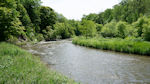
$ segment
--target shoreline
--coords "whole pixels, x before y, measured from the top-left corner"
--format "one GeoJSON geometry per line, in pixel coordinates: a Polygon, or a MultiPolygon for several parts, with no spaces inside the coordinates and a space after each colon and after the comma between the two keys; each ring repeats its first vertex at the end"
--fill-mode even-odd
{"type": "Polygon", "coordinates": [[[141,41],[137,42],[139,41],[132,41],[121,39],[114,39],[98,38],[89,38],[87,39],[83,37],[77,37],[73,38],[73,39],[72,43],[78,45],[92,48],[104,50],[108,50],[118,52],[132,54],[140,55],[145,56],[150,56],[150,42],[141,41]]]}
{"type": "Polygon", "coordinates": [[[0,71],[1,75],[0,79],[0,83],[12,83],[12,82],[17,84],[24,83],[34,83],[39,84],[43,83],[50,84],[60,84],[64,83],[71,84],[77,84],[76,82],[71,79],[70,79],[63,75],[58,72],[55,71],[47,67],[47,65],[41,61],[39,57],[35,56],[23,49],[13,44],[8,43],[4,42],[0,42],[0,62],[1,60],[0,67],[1,68],[0,71]]]}

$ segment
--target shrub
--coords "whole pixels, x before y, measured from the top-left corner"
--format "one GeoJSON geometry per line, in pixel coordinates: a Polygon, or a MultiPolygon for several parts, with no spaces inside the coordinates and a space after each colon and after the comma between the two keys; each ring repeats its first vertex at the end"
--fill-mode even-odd
{"type": "Polygon", "coordinates": [[[81,35],[85,36],[87,39],[87,37],[91,37],[95,36],[97,32],[95,23],[93,21],[87,20],[83,20],[81,23],[80,27],[79,25],[79,30],[81,33],[81,35]]]}
{"type": "Polygon", "coordinates": [[[150,24],[146,24],[142,27],[145,27],[143,28],[143,32],[142,37],[145,39],[143,40],[150,41],[150,24]]]}
{"type": "Polygon", "coordinates": [[[106,26],[105,24],[101,31],[101,35],[104,37],[116,37],[117,32],[116,29],[116,22],[109,22],[111,23],[107,23],[106,26]]]}
{"type": "Polygon", "coordinates": [[[139,21],[134,22],[133,25],[136,30],[137,28],[137,33],[139,37],[141,37],[143,32],[143,28],[144,24],[147,24],[148,23],[148,19],[146,17],[142,17],[137,20],[139,21]]]}
{"type": "Polygon", "coordinates": [[[36,37],[38,41],[40,41],[44,40],[43,34],[37,34],[36,37]]]}
{"type": "Polygon", "coordinates": [[[117,26],[117,36],[121,38],[125,38],[128,34],[127,29],[127,23],[125,22],[120,21],[119,23],[118,21],[116,28],[117,26]]]}
{"type": "Polygon", "coordinates": [[[101,24],[97,24],[96,22],[96,29],[98,33],[100,33],[102,29],[103,25],[101,24]]]}

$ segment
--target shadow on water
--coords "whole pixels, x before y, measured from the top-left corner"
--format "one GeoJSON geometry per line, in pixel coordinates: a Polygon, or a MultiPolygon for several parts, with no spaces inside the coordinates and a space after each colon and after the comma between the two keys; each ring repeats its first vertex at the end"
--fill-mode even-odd
{"type": "Polygon", "coordinates": [[[69,41],[63,40],[63,41],[43,42],[41,42],[37,44],[24,47],[27,50],[32,53],[41,57],[41,60],[50,65],[51,68],[59,72],[60,72],[69,77],[84,84],[129,84],[127,83],[137,84],[146,83],[144,84],[150,83],[150,57],[144,56],[135,55],[131,54],[127,54],[102,50],[95,49],[78,46],[73,44],[69,41]]]}

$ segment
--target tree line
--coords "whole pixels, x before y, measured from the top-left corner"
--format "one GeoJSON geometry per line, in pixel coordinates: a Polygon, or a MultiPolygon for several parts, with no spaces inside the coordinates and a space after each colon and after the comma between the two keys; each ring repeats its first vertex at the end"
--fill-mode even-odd
{"type": "Polygon", "coordinates": [[[71,37],[74,33],[74,27],[72,27],[71,23],[68,23],[71,21],[69,21],[62,15],[55,12],[52,8],[44,6],[41,5],[41,1],[39,0],[1,0],[0,3],[0,37],[1,35],[0,41],[15,41],[19,40],[24,41],[33,41],[50,40],[54,40],[58,38],[59,39],[64,38],[62,39],[71,37]]]}
{"type": "Polygon", "coordinates": [[[139,38],[145,40],[150,41],[150,8],[150,1],[148,0],[122,0],[119,4],[115,5],[112,9],[107,9],[103,12],[101,12],[98,14],[92,13],[88,15],[84,15],[82,19],[82,21],[85,20],[93,21],[95,24],[96,25],[98,24],[97,28],[96,26],[97,32],[97,33],[99,36],[113,38],[139,38]]]}
{"type": "Polygon", "coordinates": [[[87,37],[91,37],[100,36],[110,38],[124,38],[122,39],[129,38],[139,38],[145,40],[150,41],[150,19],[149,15],[150,11],[149,7],[150,1],[148,0],[122,0],[119,4],[115,5],[112,9],[107,9],[103,12],[101,12],[98,14],[92,13],[88,15],[84,15],[81,21],[71,20],[69,20],[62,15],[55,12],[52,8],[44,6],[41,5],[41,1],[39,0],[1,0],[0,3],[0,37],[1,35],[0,41],[12,41],[10,42],[17,41],[38,41],[45,40],[47,41],[52,40],[69,38],[73,36],[79,36],[81,35],[87,37]]]}

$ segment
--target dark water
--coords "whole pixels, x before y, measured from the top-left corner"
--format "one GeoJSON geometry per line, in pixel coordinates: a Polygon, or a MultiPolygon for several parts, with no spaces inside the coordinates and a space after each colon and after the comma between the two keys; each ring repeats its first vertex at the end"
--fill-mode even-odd
{"type": "Polygon", "coordinates": [[[43,42],[30,46],[25,47],[28,51],[40,56],[42,61],[43,61],[50,65],[50,69],[51,68],[59,72],[60,72],[70,78],[74,79],[74,80],[82,83],[83,84],[150,84],[150,57],[134,55],[125,54],[121,53],[117,53],[109,51],[105,51],[88,48],[83,47],[72,44],[71,41],[57,41],[52,42],[43,42]]]}

